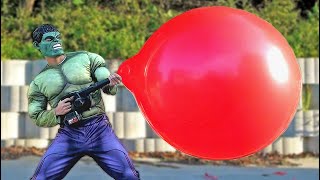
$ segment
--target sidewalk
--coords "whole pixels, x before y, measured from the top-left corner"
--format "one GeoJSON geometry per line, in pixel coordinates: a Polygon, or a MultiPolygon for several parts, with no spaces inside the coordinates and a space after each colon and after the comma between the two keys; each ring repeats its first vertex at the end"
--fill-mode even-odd
{"type": "MultiPolygon", "coordinates": [[[[141,179],[152,180],[208,180],[284,180],[315,180],[319,179],[319,168],[272,168],[250,167],[212,166],[214,165],[184,165],[172,163],[161,163],[146,161],[140,161],[134,163],[141,175],[141,179]]],[[[40,159],[40,157],[32,156],[27,156],[16,160],[1,160],[1,179],[6,180],[24,180],[29,178],[32,174],[36,166],[40,159]]],[[[74,166],[64,180],[93,180],[112,179],[97,166],[95,162],[86,158],[81,160],[74,166]]]]}

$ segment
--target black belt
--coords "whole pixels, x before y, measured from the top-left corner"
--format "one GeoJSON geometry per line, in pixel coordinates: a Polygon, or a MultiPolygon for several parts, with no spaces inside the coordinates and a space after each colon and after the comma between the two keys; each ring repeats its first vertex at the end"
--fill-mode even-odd
{"type": "Polygon", "coordinates": [[[81,127],[96,123],[102,120],[104,116],[107,116],[104,113],[102,114],[98,114],[90,117],[86,119],[81,120],[75,123],[70,125],[65,122],[61,123],[60,122],[60,127],[68,126],[69,127],[81,127]]]}

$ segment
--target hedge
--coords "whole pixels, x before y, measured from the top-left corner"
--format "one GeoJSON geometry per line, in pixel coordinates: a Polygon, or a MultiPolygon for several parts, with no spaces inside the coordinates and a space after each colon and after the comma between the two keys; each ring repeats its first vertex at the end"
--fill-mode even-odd
{"type": "MultiPolygon", "coordinates": [[[[96,2],[82,0],[64,1],[58,1],[55,4],[52,0],[40,1],[47,3],[48,6],[43,5],[37,5],[33,12],[31,13],[21,6],[15,7],[13,12],[13,6],[18,6],[7,0],[3,0],[1,6],[1,59],[39,59],[43,57],[32,45],[30,34],[37,25],[45,23],[50,23],[56,25],[62,34],[64,46],[66,51],[86,50],[98,53],[107,59],[125,59],[132,56],[138,52],[150,35],[166,21],[188,9],[176,8],[173,4],[170,8],[163,3],[170,1],[128,0],[98,1],[96,2]]],[[[265,0],[263,6],[256,5],[249,0],[218,0],[214,1],[199,1],[198,7],[205,5],[221,5],[243,9],[253,13],[268,21],[272,24],[284,35],[295,52],[297,57],[319,57],[319,2],[308,12],[308,17],[300,17],[300,10],[296,8],[296,4],[295,0],[283,0],[275,1],[265,0]]],[[[172,1],[176,3],[185,1],[172,1]]]]}

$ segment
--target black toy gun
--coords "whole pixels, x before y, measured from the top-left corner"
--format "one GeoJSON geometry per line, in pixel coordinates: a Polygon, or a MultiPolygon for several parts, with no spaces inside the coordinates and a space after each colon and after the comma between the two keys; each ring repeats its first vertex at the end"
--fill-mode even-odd
{"type": "Polygon", "coordinates": [[[79,91],[72,92],[62,97],[61,100],[72,97],[73,95],[73,99],[70,101],[71,105],[71,111],[69,112],[65,115],[61,116],[62,124],[66,124],[70,125],[77,122],[81,120],[81,113],[91,108],[91,102],[90,93],[91,93],[101,88],[110,83],[110,79],[106,79],[101,81],[100,81],[90,85],[90,86],[79,91]]]}

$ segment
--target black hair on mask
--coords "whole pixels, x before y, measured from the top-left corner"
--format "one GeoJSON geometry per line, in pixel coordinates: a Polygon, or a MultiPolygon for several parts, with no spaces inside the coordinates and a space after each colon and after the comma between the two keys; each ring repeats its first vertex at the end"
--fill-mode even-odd
{"type": "Polygon", "coordinates": [[[54,26],[50,24],[44,24],[42,25],[41,25],[34,29],[34,32],[33,30],[31,37],[32,35],[32,41],[35,42],[40,43],[42,38],[43,34],[50,32],[59,32],[57,28],[54,26]]]}

